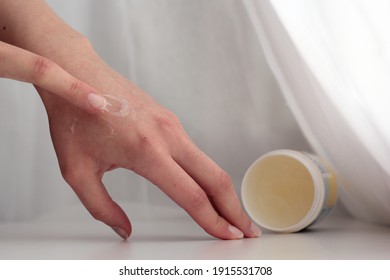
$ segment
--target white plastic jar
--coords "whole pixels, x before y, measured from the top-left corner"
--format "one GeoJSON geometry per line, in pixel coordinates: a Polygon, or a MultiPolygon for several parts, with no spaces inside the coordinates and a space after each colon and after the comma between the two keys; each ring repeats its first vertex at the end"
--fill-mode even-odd
{"type": "Polygon", "coordinates": [[[306,228],[315,223],[320,221],[328,214],[335,204],[337,199],[337,188],[334,173],[325,165],[323,161],[313,154],[291,150],[278,150],[267,153],[261,157],[250,166],[243,179],[241,193],[244,207],[250,217],[261,227],[277,232],[296,232],[306,228]]]}

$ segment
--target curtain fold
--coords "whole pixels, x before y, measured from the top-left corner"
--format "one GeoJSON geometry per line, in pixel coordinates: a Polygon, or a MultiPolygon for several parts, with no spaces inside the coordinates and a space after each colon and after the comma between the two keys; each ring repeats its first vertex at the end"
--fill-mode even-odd
{"type": "Polygon", "coordinates": [[[288,1],[272,0],[263,1],[245,0],[246,7],[273,72],[283,90],[284,95],[307,138],[317,153],[328,159],[338,173],[338,179],[341,184],[341,199],[350,212],[361,219],[390,225],[390,130],[389,126],[390,114],[388,109],[390,84],[390,35],[388,28],[390,21],[390,1],[367,1],[337,0],[321,1],[299,0],[288,1]]]}

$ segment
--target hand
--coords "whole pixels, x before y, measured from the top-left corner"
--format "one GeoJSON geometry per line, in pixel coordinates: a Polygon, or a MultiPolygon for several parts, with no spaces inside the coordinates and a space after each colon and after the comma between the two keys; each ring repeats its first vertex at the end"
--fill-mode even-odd
{"type": "MultiPolygon", "coordinates": [[[[259,236],[260,231],[251,221],[243,210],[228,175],[193,144],[174,115],[162,107],[141,90],[103,63],[92,50],[82,50],[81,53],[73,53],[72,60],[67,59],[66,68],[68,72],[97,88],[102,95],[109,94],[106,101],[113,106],[99,114],[90,114],[62,99],[55,96],[41,87],[37,87],[43,100],[48,113],[51,135],[63,177],[73,189],[93,217],[109,225],[125,240],[131,233],[131,225],[124,211],[111,199],[102,182],[103,173],[118,167],[129,169],[150,180],[179,205],[209,234],[222,239],[233,239],[259,236]],[[117,114],[122,107],[124,114],[117,114]]],[[[49,72],[41,71],[40,76],[44,81],[49,72]]]]}
{"type": "Polygon", "coordinates": [[[32,83],[66,100],[72,104],[81,108],[91,113],[97,113],[103,110],[106,106],[105,100],[100,95],[96,94],[96,90],[87,84],[77,79],[65,71],[58,65],[46,58],[6,43],[0,41],[0,77],[7,78],[32,83]]]}
{"type": "Polygon", "coordinates": [[[251,221],[243,210],[227,174],[195,146],[186,134],[175,116],[159,105],[147,95],[101,61],[84,37],[64,23],[43,0],[17,1],[0,0],[0,17],[3,27],[0,31],[0,76],[28,82],[35,84],[47,110],[52,138],[62,174],[65,179],[73,189],[92,216],[112,227],[125,240],[131,233],[131,225],[125,213],[109,196],[101,180],[105,172],[120,167],[129,169],[150,180],[192,216],[195,221],[208,233],[221,239],[232,239],[258,236],[261,232],[251,221]],[[97,98],[108,94],[112,96],[104,100],[97,98]]]}

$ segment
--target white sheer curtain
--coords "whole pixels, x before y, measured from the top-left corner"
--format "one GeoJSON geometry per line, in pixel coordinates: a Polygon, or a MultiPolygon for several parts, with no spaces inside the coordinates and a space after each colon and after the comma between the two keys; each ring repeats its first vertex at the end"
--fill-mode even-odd
{"type": "MultiPolygon", "coordinates": [[[[112,67],[147,91],[151,95],[178,115],[187,131],[199,147],[207,153],[230,174],[238,191],[243,174],[248,166],[259,156],[266,151],[278,148],[309,149],[268,67],[255,33],[242,1],[230,0],[118,0],[114,1],[94,0],[49,0],[48,2],[64,20],[89,38],[97,51],[112,67]]],[[[0,133],[1,137],[0,156],[0,220],[25,219],[79,202],[61,177],[50,139],[45,111],[32,86],[0,79],[0,133]]],[[[103,178],[114,199],[172,206],[168,199],[142,178],[126,170],[115,170],[103,178]]]]}
{"type": "Polygon", "coordinates": [[[285,1],[281,0],[245,0],[245,4],[273,71],[285,95],[307,138],[318,153],[329,160],[339,173],[339,179],[342,184],[341,199],[352,214],[363,219],[390,225],[390,113],[389,109],[390,99],[390,0],[336,0],[322,1],[300,0],[285,1]]]}

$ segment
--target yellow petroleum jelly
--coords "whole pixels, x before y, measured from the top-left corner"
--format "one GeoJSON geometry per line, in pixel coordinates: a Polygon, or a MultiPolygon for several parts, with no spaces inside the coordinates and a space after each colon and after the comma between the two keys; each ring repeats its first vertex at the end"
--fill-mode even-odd
{"type": "Polygon", "coordinates": [[[269,153],[262,157],[251,166],[244,177],[242,188],[242,197],[244,206],[251,218],[261,226],[275,231],[286,232],[291,232],[298,231],[320,220],[327,215],[336,202],[337,193],[336,184],[333,174],[313,155],[290,150],[279,150],[269,153]]]}
{"type": "Polygon", "coordinates": [[[249,207],[253,209],[253,215],[257,215],[259,219],[271,227],[280,228],[285,228],[293,225],[299,222],[309,211],[313,203],[314,197],[314,185],[312,177],[303,164],[290,157],[284,156],[274,156],[263,161],[253,169],[247,180],[248,188],[246,191],[248,198],[247,202],[249,207]]]}

